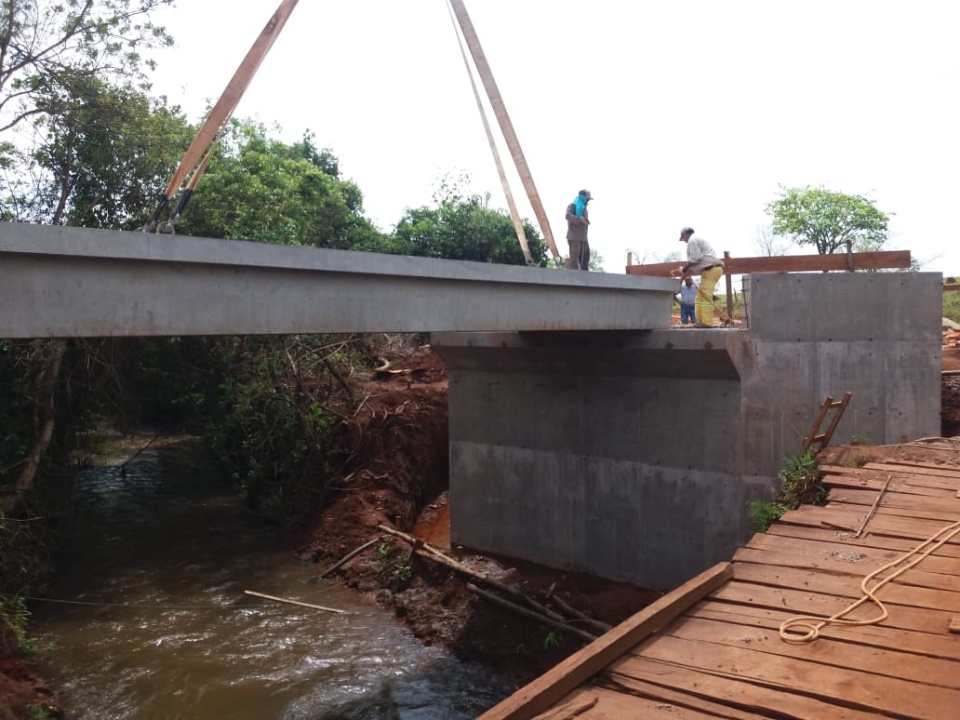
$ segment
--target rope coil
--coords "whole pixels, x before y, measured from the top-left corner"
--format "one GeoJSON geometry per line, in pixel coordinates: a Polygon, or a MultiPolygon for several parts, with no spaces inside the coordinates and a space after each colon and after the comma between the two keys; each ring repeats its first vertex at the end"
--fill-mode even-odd
{"type": "Polygon", "coordinates": [[[782,622],[779,631],[780,637],[785,642],[793,644],[803,644],[818,639],[823,628],[831,624],[846,626],[864,626],[880,623],[889,616],[888,610],[875,594],[883,586],[918,564],[932,553],[954,538],[960,531],[960,520],[946,526],[929,537],[907,553],[867,575],[861,582],[862,597],[843,610],[827,618],[821,618],[813,616],[797,616],[782,622]],[[868,601],[874,603],[880,611],[879,616],[865,620],[845,620],[845,616],[868,601]],[[874,586],[868,587],[869,583],[879,575],[899,565],[899,569],[878,581],[874,586]]]}

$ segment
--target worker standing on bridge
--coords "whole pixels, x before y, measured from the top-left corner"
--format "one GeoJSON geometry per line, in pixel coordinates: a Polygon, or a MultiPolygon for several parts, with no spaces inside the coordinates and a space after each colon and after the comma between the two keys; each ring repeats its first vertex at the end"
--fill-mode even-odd
{"type": "Polygon", "coordinates": [[[566,217],[568,228],[566,236],[569,248],[569,255],[565,265],[567,269],[589,270],[590,249],[588,239],[589,220],[587,206],[592,197],[591,193],[586,190],[580,190],[576,198],[567,206],[566,217]]]}
{"type": "Polygon", "coordinates": [[[694,230],[690,227],[684,227],[681,231],[679,240],[687,243],[687,262],[682,268],[682,276],[686,277],[695,274],[700,274],[699,290],[697,294],[695,306],[696,322],[695,327],[713,327],[714,304],[713,300],[714,290],[716,285],[723,273],[723,261],[717,257],[713,248],[705,239],[694,236],[694,230]]]}

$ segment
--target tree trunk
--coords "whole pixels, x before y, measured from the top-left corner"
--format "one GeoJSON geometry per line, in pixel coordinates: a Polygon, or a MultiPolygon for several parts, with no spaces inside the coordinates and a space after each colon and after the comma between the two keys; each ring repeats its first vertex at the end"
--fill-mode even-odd
{"type": "Polygon", "coordinates": [[[66,345],[65,340],[51,340],[39,345],[38,362],[39,368],[36,380],[37,397],[35,402],[37,422],[37,434],[32,448],[16,481],[14,495],[4,499],[0,509],[0,514],[6,515],[15,507],[25,493],[31,489],[41,462],[51,442],[55,423],[55,396],[60,374],[60,368],[66,345]]]}

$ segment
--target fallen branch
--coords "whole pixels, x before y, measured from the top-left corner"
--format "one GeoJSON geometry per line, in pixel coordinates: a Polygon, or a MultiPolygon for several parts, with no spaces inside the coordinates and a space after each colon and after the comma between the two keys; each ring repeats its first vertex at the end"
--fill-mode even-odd
{"type": "Polygon", "coordinates": [[[378,537],[363,544],[346,555],[318,575],[318,579],[322,579],[342,566],[347,562],[380,540],[382,539],[378,537]]]}
{"type": "Polygon", "coordinates": [[[344,614],[344,610],[326,607],[294,600],[277,597],[249,590],[244,590],[245,594],[273,601],[281,603],[299,606],[333,613],[344,614]]]}
{"type": "Polygon", "coordinates": [[[423,546],[415,550],[416,554],[439,563],[488,585],[529,605],[540,615],[546,616],[557,622],[565,622],[565,617],[549,609],[515,588],[504,584],[475,571],[456,561],[429,545],[412,536],[380,523],[378,529],[400,538],[414,546],[421,542],[423,546]]]}
{"type": "Polygon", "coordinates": [[[552,595],[551,602],[555,603],[560,609],[564,613],[583,622],[601,633],[605,633],[611,630],[612,626],[590,617],[584,613],[572,607],[556,595],[552,595]]]}
{"type": "Polygon", "coordinates": [[[556,627],[579,637],[587,642],[593,642],[597,637],[581,629],[562,622],[556,621],[549,617],[540,614],[509,601],[482,589],[469,582],[466,586],[468,590],[493,603],[527,618],[548,626],[556,627]]]}

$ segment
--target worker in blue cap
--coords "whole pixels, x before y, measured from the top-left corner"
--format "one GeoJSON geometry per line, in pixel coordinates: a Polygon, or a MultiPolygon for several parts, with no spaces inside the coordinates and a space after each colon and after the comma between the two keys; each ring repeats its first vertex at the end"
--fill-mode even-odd
{"type": "Polygon", "coordinates": [[[592,198],[591,193],[587,190],[580,190],[576,198],[567,206],[566,219],[568,226],[566,237],[569,249],[569,254],[566,264],[566,269],[589,271],[590,248],[588,238],[589,219],[587,205],[592,198]]]}

